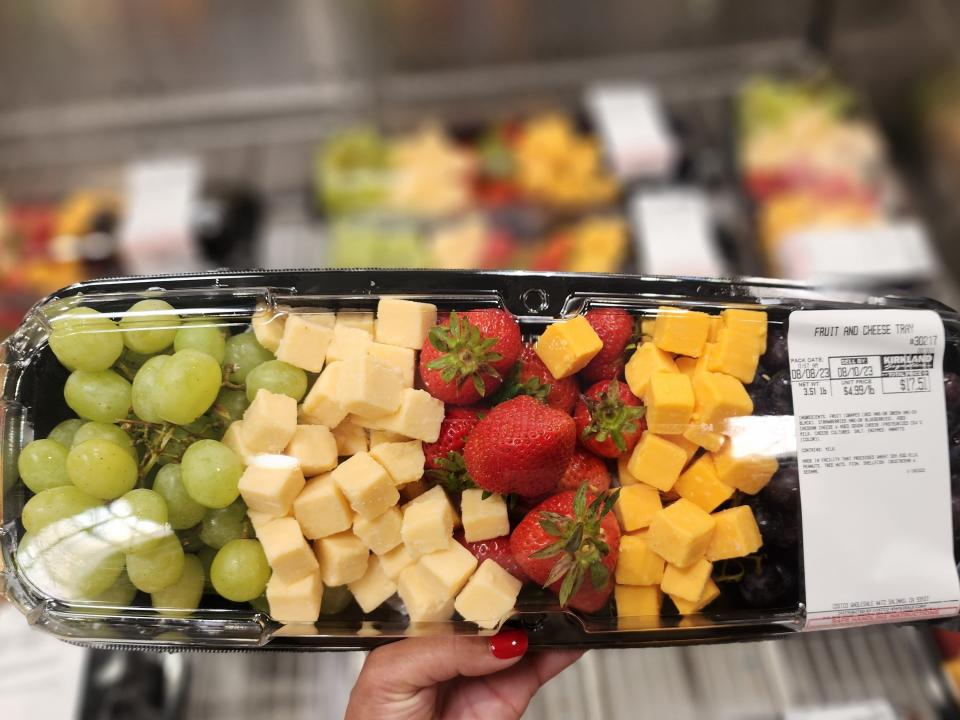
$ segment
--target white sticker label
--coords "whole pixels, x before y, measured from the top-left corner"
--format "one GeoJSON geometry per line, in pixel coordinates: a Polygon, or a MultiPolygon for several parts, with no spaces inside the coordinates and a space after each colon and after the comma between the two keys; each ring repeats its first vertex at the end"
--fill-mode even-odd
{"type": "Polygon", "coordinates": [[[784,715],[784,720],[898,720],[899,716],[889,702],[881,699],[862,702],[787,710],[784,715]]]}
{"type": "Polygon", "coordinates": [[[957,615],[960,610],[960,586],[953,555],[951,503],[943,379],[944,330],[939,316],[930,310],[857,310],[795,311],[790,317],[788,341],[796,428],[802,514],[807,630],[957,615]]]}

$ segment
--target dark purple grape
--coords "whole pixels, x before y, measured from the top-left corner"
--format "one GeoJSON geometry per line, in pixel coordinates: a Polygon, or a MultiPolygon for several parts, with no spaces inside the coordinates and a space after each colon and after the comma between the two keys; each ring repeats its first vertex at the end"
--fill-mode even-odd
{"type": "Polygon", "coordinates": [[[800,541],[799,513],[796,509],[790,512],[779,512],[766,505],[764,497],[760,494],[750,499],[747,503],[752,509],[765,547],[770,546],[787,549],[796,547],[800,541]]]}
{"type": "Polygon", "coordinates": [[[951,444],[949,451],[949,461],[951,470],[960,470],[960,445],[951,444]]]}
{"type": "Polygon", "coordinates": [[[768,339],[767,350],[763,357],[763,362],[772,374],[787,369],[789,363],[787,343],[787,339],[784,333],[778,330],[773,332],[768,335],[768,339]]]}
{"type": "Polygon", "coordinates": [[[799,496],[799,481],[797,468],[790,466],[781,468],[773,477],[761,494],[764,504],[783,512],[796,513],[799,496]]]}
{"type": "Polygon", "coordinates": [[[953,372],[946,372],[944,375],[944,389],[946,405],[948,408],[955,409],[960,403],[960,376],[953,372]]]}
{"type": "Polygon", "coordinates": [[[781,528],[780,533],[774,536],[771,540],[771,544],[782,549],[792,549],[798,547],[801,539],[801,531],[799,521],[799,514],[796,511],[780,513],[780,522],[781,528]]]}
{"type": "Polygon", "coordinates": [[[769,382],[767,390],[770,404],[772,409],[776,414],[785,415],[789,415],[793,414],[793,406],[791,386],[789,377],[786,371],[781,371],[774,375],[769,382]]]}
{"type": "Polygon", "coordinates": [[[773,414],[771,405],[765,382],[762,381],[748,387],[748,393],[753,403],[753,415],[768,415],[773,414]]]}
{"type": "Polygon", "coordinates": [[[774,607],[787,595],[787,584],[779,565],[769,562],[762,562],[758,570],[748,570],[739,584],[740,593],[744,601],[748,606],[759,609],[774,607]]]}

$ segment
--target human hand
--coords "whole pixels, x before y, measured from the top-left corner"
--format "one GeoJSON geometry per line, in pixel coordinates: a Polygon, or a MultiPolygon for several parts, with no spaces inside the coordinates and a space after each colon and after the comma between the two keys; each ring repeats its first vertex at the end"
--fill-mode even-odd
{"type": "Polygon", "coordinates": [[[368,656],[350,698],[346,714],[346,720],[408,720],[482,718],[486,720],[512,720],[520,717],[539,688],[579,658],[583,651],[551,651],[526,654],[527,638],[523,630],[507,629],[492,637],[456,636],[410,638],[378,648],[368,656]]]}

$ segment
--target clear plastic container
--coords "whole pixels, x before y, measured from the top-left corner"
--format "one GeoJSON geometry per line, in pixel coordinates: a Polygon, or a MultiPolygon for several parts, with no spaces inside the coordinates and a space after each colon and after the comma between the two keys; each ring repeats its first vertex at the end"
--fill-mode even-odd
{"type": "MultiPolygon", "coordinates": [[[[2,463],[3,480],[0,590],[35,626],[68,641],[94,645],[179,649],[292,649],[309,650],[366,648],[411,634],[490,633],[465,620],[411,624],[396,596],[367,615],[345,594],[339,608],[332,594],[317,623],[278,624],[261,603],[229,602],[206,587],[198,609],[177,615],[152,608],[150,595],[139,591],[130,602],[93,603],[72,591],[60,593],[57,578],[35,582],[18,549],[24,539],[23,508],[33,494],[18,478],[18,452],[32,440],[46,437],[58,423],[73,416],[63,397],[68,373],[48,345],[52,320],[81,304],[121,321],[135,302],[156,297],[171,303],[173,311],[155,311],[161,325],[197,319],[235,335],[248,329],[256,307],[292,306],[302,313],[356,309],[375,311],[381,297],[394,296],[436,304],[440,312],[498,307],[514,314],[525,340],[534,340],[549,324],[596,308],[619,307],[642,319],[654,319],[662,306],[693,309],[713,314],[732,308],[765,311],[768,323],[768,341],[755,382],[745,385],[756,406],[750,432],[765,434],[781,448],[776,482],[782,485],[776,507],[770,511],[764,491],[750,498],[738,493],[723,505],[750,503],[763,533],[762,562],[778,567],[784,587],[774,602],[746,602],[737,577],[751,570],[754,560],[717,562],[713,569],[722,594],[702,611],[681,617],[666,601],[660,617],[618,618],[612,598],[598,613],[584,613],[560,607],[556,595],[529,582],[524,585],[509,623],[518,623],[528,630],[532,647],[622,647],[731,640],[783,634],[802,629],[805,617],[799,503],[795,481],[782,475],[795,472],[792,409],[785,332],[790,312],[800,309],[875,308],[934,309],[942,318],[946,333],[945,367],[951,373],[960,369],[960,316],[934,301],[888,297],[828,296],[801,286],[764,280],[722,281],[621,276],[481,272],[360,270],[220,273],[172,277],[148,277],[95,281],[68,287],[37,305],[3,346],[2,463]]],[[[188,552],[208,553],[196,527],[177,533],[188,552]]],[[[950,432],[955,434],[959,407],[948,410],[950,432]]],[[[137,486],[149,488],[153,475],[140,471],[137,486]]]]}

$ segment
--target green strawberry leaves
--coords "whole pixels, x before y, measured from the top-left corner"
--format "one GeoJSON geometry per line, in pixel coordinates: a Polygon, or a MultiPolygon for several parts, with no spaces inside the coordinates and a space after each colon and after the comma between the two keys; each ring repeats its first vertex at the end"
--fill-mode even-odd
{"type": "Polygon", "coordinates": [[[495,394],[491,398],[491,402],[495,405],[504,402],[520,395],[527,395],[547,405],[547,399],[552,388],[551,383],[543,383],[538,377],[530,377],[524,380],[519,378],[522,363],[518,362],[512,369],[510,374],[495,394]]]}
{"type": "Polygon", "coordinates": [[[588,574],[593,588],[602,589],[609,581],[609,571],[603,564],[603,560],[610,552],[609,546],[603,539],[601,521],[614,507],[620,492],[619,488],[608,494],[599,494],[587,505],[588,484],[584,483],[579,488],[574,498],[572,517],[549,511],[540,511],[538,523],[545,533],[556,540],[530,555],[530,559],[542,559],[557,558],[543,586],[548,587],[562,579],[559,595],[560,607],[565,607],[569,600],[580,590],[588,574]]]}
{"type": "Polygon", "coordinates": [[[582,396],[582,400],[586,406],[590,416],[590,421],[584,428],[580,436],[585,440],[593,439],[600,444],[610,439],[621,453],[626,451],[627,446],[624,436],[634,433],[639,429],[638,420],[644,416],[646,408],[642,406],[634,406],[625,404],[620,396],[618,381],[614,378],[597,400],[582,396]]]}
{"type": "Polygon", "coordinates": [[[465,317],[458,316],[457,312],[451,312],[448,326],[436,325],[428,333],[428,342],[442,355],[426,365],[430,369],[438,371],[444,383],[456,383],[457,387],[462,387],[467,380],[471,381],[476,391],[482,398],[486,393],[483,375],[499,379],[500,373],[491,365],[504,357],[491,349],[498,343],[498,338],[487,338],[465,317]]]}
{"type": "Polygon", "coordinates": [[[445,457],[437,458],[435,462],[437,468],[429,470],[426,474],[429,479],[443,486],[446,491],[452,493],[460,493],[464,490],[477,487],[466,468],[463,455],[459,452],[450,450],[445,457]]]}

